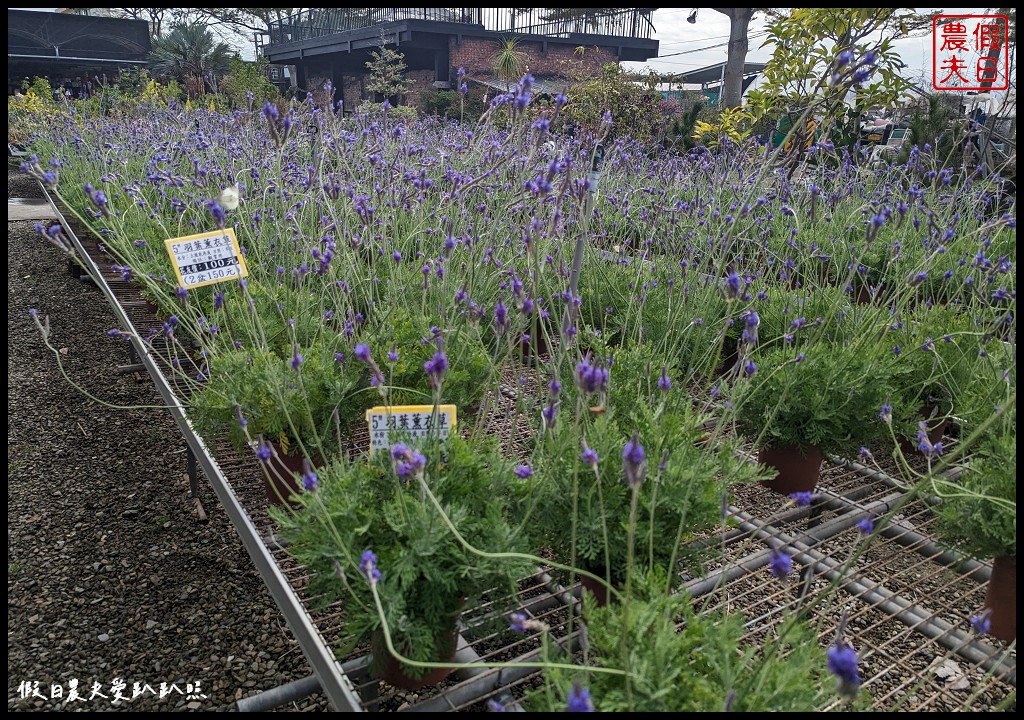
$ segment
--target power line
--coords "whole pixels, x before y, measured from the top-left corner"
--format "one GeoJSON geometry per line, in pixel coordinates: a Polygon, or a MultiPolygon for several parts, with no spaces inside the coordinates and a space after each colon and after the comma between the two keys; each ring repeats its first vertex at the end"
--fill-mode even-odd
{"type": "MultiPolygon", "coordinates": [[[[681,51],[664,55],[659,55],[657,59],[695,53],[703,51],[727,46],[730,42],[724,42],[705,47],[681,51]]],[[[766,36],[768,34],[766,31],[749,35],[747,40],[756,39],[766,36]]]]}
{"type": "Polygon", "coordinates": [[[674,45],[691,43],[696,42],[701,42],[711,40],[715,40],[729,37],[729,34],[721,35],[720,36],[706,37],[689,40],[673,41],[660,44],[663,45],[674,45]]]}

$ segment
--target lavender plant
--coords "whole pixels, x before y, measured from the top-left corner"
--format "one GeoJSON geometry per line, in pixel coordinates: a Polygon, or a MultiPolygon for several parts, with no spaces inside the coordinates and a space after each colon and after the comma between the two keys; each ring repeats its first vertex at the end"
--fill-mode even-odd
{"type": "MultiPolygon", "coordinates": [[[[611,116],[570,136],[558,133],[565,97],[536,112],[531,77],[488,102],[477,123],[400,117],[384,103],[344,117],[329,87],[300,101],[223,111],[165,101],[109,117],[71,107],[48,114],[25,168],[57,195],[82,229],[92,230],[118,277],[137,283],[159,306],[161,320],[141,338],[166,363],[204,433],[226,432],[265,463],[271,440],[287,439],[307,455],[301,514],[277,517],[331,596],[346,598],[346,643],[367,642],[372,630],[387,628],[391,646],[419,667],[439,638],[431,622],[452,619],[464,596],[474,605],[487,584],[507,586],[542,544],[555,551],[563,572],[585,571],[625,587],[623,610],[592,618],[606,683],[559,675],[552,696],[577,708],[816,707],[826,662],[793,630],[793,647],[807,654],[792,666],[734,659],[737,621],[725,617],[720,627],[690,616],[680,636],[671,635],[684,601],[661,597],[677,585],[684,541],[718,523],[723,493],[734,483],[758,479],[758,468],[737,459],[729,427],[759,445],[816,443],[850,454],[891,432],[878,410],[899,428],[937,384],[957,395],[972,368],[996,369],[970,378],[960,411],[965,427],[982,428],[1014,397],[1015,212],[994,212],[998,176],[943,168],[924,145],[906,160],[865,171],[861,155],[817,142],[799,179],[768,148],[743,143],[677,154],[608,130],[611,116]],[[369,460],[343,458],[348,426],[371,404],[456,402],[469,439],[419,447],[407,442],[369,460]],[[221,227],[234,229],[250,272],[246,280],[190,290],[179,287],[162,241],[221,227]],[[489,404],[511,395],[528,439],[497,450],[484,441],[489,404]],[[692,650],[711,680],[668,665],[692,650]],[[604,170],[589,176],[599,138],[605,142],[604,170]],[[640,592],[646,575],[663,578],[654,595],[640,592]],[[576,246],[583,248],[578,285],[572,281],[576,246]],[[867,286],[871,305],[855,305],[859,286],[867,286]],[[666,699],[676,685],[694,692],[666,699]],[[649,682],[634,670],[655,666],[649,682]],[[779,696],[763,694],[778,679],[779,696]],[[479,420],[464,411],[480,403],[479,420]]],[[[930,457],[927,472],[905,475],[918,488],[934,488],[938,471],[969,452],[979,437],[970,429],[957,450],[930,457]]],[[[851,685],[850,653],[837,643],[832,664],[851,685]]],[[[847,61],[840,80],[852,83],[855,67],[847,61]]]]}

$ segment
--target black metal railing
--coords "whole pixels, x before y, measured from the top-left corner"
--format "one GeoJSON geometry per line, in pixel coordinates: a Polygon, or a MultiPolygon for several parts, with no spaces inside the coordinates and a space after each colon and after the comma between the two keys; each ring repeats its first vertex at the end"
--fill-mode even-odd
{"type": "Polygon", "coordinates": [[[260,37],[257,44],[280,44],[320,37],[406,20],[417,20],[475,25],[479,29],[508,33],[541,35],[551,37],[569,37],[582,34],[651,39],[655,31],[650,19],[653,8],[645,8],[599,12],[571,17],[544,8],[524,9],[492,8],[329,8],[325,9],[310,9],[270,24],[266,39],[260,37]]]}
{"type": "Polygon", "coordinates": [[[649,17],[654,8],[642,8],[566,16],[563,9],[556,14],[553,9],[543,8],[526,9],[498,8],[480,9],[485,29],[501,32],[542,35],[552,37],[568,37],[581,34],[624,37],[639,39],[649,39],[653,36],[654,27],[649,17]]]}

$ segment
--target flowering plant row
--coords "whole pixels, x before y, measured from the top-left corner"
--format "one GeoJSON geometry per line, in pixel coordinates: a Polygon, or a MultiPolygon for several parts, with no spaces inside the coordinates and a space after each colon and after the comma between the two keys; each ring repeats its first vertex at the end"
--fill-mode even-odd
{"type": "MultiPolygon", "coordinates": [[[[588,575],[645,606],[629,618],[664,616],[681,561],[696,575],[702,567],[682,552],[684,542],[719,525],[730,486],[766,478],[766,470],[738,459],[741,446],[814,445],[848,457],[896,454],[900,436],[918,439],[921,407],[958,421],[963,444],[947,456],[941,442],[919,441],[930,461],[926,474],[907,477],[942,494],[950,488],[938,473],[993,430],[1015,405],[1015,215],[992,211],[996,179],[934,170],[928,147],[916,150],[908,163],[866,175],[854,155],[835,153],[797,182],[775,171],[767,149],[745,146],[672,155],[623,137],[607,143],[609,124],[567,137],[556,132],[565,98],[534,114],[530,76],[494,100],[477,125],[397,119],[387,111],[343,118],[329,100],[222,113],[173,107],[116,119],[68,113],[51,115],[25,168],[56,194],[83,226],[96,233],[116,273],[139,284],[161,312],[161,325],[141,330],[150,348],[165,359],[203,434],[224,433],[265,464],[287,449],[305,457],[299,506],[276,514],[327,599],[345,598],[345,644],[376,642],[377,653],[399,654],[413,674],[426,671],[459,609],[503,595],[545,547],[569,576],[588,575]],[[461,438],[393,436],[389,452],[351,458],[346,447],[366,408],[410,404],[458,404],[461,438]],[[181,287],[163,241],[229,227],[238,239],[249,277],[195,289],[181,287]],[[501,421],[527,429],[525,441],[496,446],[489,437],[496,408],[508,397],[501,421]]],[[[858,685],[855,654],[840,636],[826,661],[847,690],[858,685]]],[[[821,683],[813,652],[777,661],[786,683],[821,683]]],[[[682,644],[737,643],[728,620],[721,631],[695,619],[682,644]]],[[[591,702],[575,671],[549,659],[553,681],[581,706],[591,702]]],[[[601,666],[633,683],[631,665],[599,640],[601,666]]],[[[683,653],[682,647],[646,647],[632,625],[618,632],[640,652],[683,653]]],[[[796,707],[786,693],[784,703],[754,694],[734,702],[776,709],[796,707]]],[[[987,507],[987,490],[974,487],[959,493],[987,507]]],[[[771,570],[784,578],[789,556],[780,552],[771,570]]],[[[62,244],[62,228],[39,227],[43,236],[62,244]]]]}

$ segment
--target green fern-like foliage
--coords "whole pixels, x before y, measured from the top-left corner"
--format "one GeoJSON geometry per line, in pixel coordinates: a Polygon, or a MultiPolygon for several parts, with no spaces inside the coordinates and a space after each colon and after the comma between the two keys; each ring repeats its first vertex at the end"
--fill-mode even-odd
{"type": "Polygon", "coordinates": [[[528,698],[530,709],[563,712],[574,681],[587,686],[596,710],[602,712],[687,712],[756,711],[805,712],[818,710],[834,697],[832,683],[825,671],[825,652],[817,643],[813,630],[796,620],[785,620],[763,644],[744,643],[744,619],[739,614],[694,612],[688,596],[664,594],[664,577],[655,573],[641,583],[627,604],[613,602],[601,608],[587,607],[587,629],[592,662],[605,668],[623,669],[629,676],[553,669],[546,672],[546,687],[528,698]]]}
{"type": "MultiPolygon", "coordinates": [[[[386,320],[377,337],[381,339],[373,344],[374,356],[382,359],[382,368],[393,388],[390,399],[392,405],[431,403],[431,390],[423,367],[438,349],[430,319],[412,310],[396,307],[386,320]],[[383,363],[383,359],[393,346],[398,351],[399,359],[396,363],[383,363]]],[[[459,328],[457,335],[449,335],[443,345],[449,361],[449,367],[444,376],[441,392],[442,402],[454,404],[464,409],[474,406],[480,401],[491,369],[491,361],[477,325],[465,324],[459,328]]]]}
{"type": "Polygon", "coordinates": [[[942,536],[975,557],[988,558],[1001,556],[1016,557],[1016,491],[1017,487],[1016,462],[1015,411],[1003,429],[985,439],[974,452],[959,483],[941,485],[942,502],[939,508],[939,531],[942,536]]]}
{"type": "MultiPolygon", "coordinates": [[[[519,482],[520,514],[536,546],[550,547],[564,563],[574,563],[618,584],[627,576],[631,542],[635,568],[668,568],[673,561],[683,560],[681,545],[719,522],[723,495],[731,484],[754,481],[760,468],[737,459],[734,445],[727,444],[717,448],[700,447],[702,416],[691,408],[688,396],[679,388],[663,392],[657,386],[661,364],[647,347],[618,350],[611,366],[607,405],[600,414],[587,416],[581,426],[566,424],[539,440],[533,476],[519,482]],[[635,431],[646,452],[646,474],[638,488],[636,512],[631,523],[632,490],[627,486],[622,450],[635,431]],[[599,456],[596,469],[581,459],[583,447],[591,448],[599,456]]],[[[579,398],[575,389],[563,388],[564,403],[587,407],[595,397],[579,398]]],[[[603,361],[598,354],[592,361],[603,361]]]]}
{"type": "MultiPolygon", "coordinates": [[[[374,643],[379,655],[383,650],[380,633],[385,620],[395,647],[401,655],[419,661],[448,660],[438,654],[447,648],[459,612],[477,607],[489,590],[492,603],[511,596],[515,580],[528,572],[529,565],[518,559],[483,555],[521,550],[522,542],[506,518],[513,467],[499,455],[494,443],[473,444],[454,438],[421,450],[427,457],[421,477],[399,478],[389,453],[378,453],[369,461],[337,462],[318,469],[319,485],[315,492],[304,493],[300,510],[275,512],[284,537],[290,541],[289,552],[315,573],[309,590],[325,604],[341,599],[343,625],[336,640],[343,654],[355,646],[374,643]],[[370,549],[376,554],[381,575],[377,588],[384,614],[378,614],[370,586],[358,567],[363,551],[370,549]],[[429,487],[438,505],[427,499],[424,487],[429,487]],[[471,549],[458,539],[448,524],[454,526],[471,549]]],[[[410,677],[420,677],[428,670],[402,665],[410,677]]]]}
{"type": "Polygon", "coordinates": [[[225,432],[236,447],[243,448],[248,435],[253,438],[263,437],[319,455],[337,451],[338,428],[347,428],[358,416],[358,409],[352,401],[353,395],[360,383],[361,368],[352,363],[346,365],[336,362],[332,351],[319,345],[299,349],[304,361],[298,370],[292,367],[292,355],[283,356],[268,350],[257,351],[231,350],[217,354],[210,363],[209,378],[201,390],[192,396],[188,413],[197,431],[209,438],[225,432]],[[239,413],[248,423],[244,429],[239,421],[239,413]]]}
{"type": "Polygon", "coordinates": [[[736,385],[732,394],[738,431],[759,447],[778,448],[793,446],[805,454],[811,447],[842,454],[856,454],[860,446],[868,446],[889,432],[878,416],[882,405],[893,400],[895,394],[891,372],[882,348],[875,342],[846,347],[821,340],[799,349],[781,348],[751,355],[757,368],[755,374],[736,385]]]}

